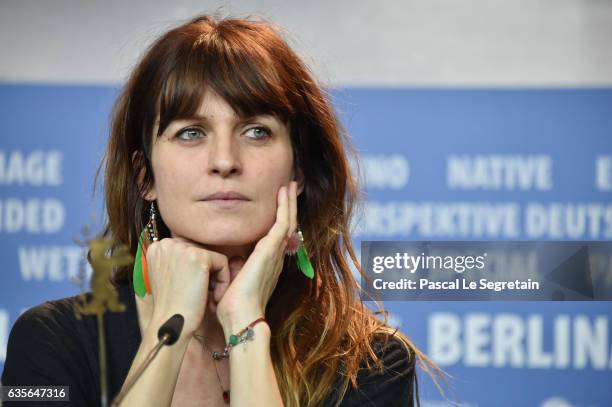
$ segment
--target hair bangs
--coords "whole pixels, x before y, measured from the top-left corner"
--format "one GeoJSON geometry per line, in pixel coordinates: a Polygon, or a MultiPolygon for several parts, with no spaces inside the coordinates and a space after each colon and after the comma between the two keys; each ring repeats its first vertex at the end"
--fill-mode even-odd
{"type": "Polygon", "coordinates": [[[286,124],[294,110],[288,94],[293,91],[290,77],[278,60],[274,58],[264,44],[254,43],[252,39],[242,41],[238,34],[230,30],[228,34],[211,32],[200,35],[192,44],[187,58],[177,58],[177,63],[168,74],[159,95],[159,119],[158,136],[162,134],[166,127],[174,120],[193,117],[199,109],[206,92],[212,90],[228,103],[239,117],[248,117],[264,114],[273,114],[286,124]]]}

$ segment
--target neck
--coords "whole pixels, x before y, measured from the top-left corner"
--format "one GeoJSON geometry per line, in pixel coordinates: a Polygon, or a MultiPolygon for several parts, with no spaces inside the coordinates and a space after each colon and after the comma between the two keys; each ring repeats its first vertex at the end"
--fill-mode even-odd
{"type": "MultiPolygon", "coordinates": [[[[202,323],[195,334],[202,336],[210,348],[216,350],[221,350],[225,345],[225,335],[222,327],[217,318],[216,313],[207,306],[202,323]]],[[[208,250],[225,255],[228,260],[231,281],[233,281],[252,252],[254,248],[255,244],[248,244],[250,245],[236,246],[202,245],[208,250]]]]}
{"type": "Polygon", "coordinates": [[[244,244],[237,245],[219,244],[210,244],[197,241],[191,239],[183,236],[178,235],[171,231],[171,238],[179,238],[186,241],[210,251],[225,255],[228,259],[232,259],[234,257],[240,257],[246,260],[255,247],[256,242],[252,242],[244,244]]]}

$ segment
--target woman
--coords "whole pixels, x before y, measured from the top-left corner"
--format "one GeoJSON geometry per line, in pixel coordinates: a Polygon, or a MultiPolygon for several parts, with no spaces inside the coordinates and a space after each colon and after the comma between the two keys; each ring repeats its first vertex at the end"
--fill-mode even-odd
{"type": "MultiPolygon", "coordinates": [[[[344,151],[348,144],[332,108],[303,63],[269,23],[247,20],[220,20],[203,15],[161,36],[139,62],[116,103],[106,159],[105,188],[108,222],[104,235],[129,247],[136,256],[136,268],[120,268],[113,279],[126,311],[105,316],[110,396],[115,397],[156,345],[158,328],[173,314],[182,314],[185,323],[177,343],[163,349],[122,400],[122,405],[199,406],[245,405],[286,406],[353,405],[413,405],[416,357],[427,372],[430,362],[400,333],[380,321],[359,301],[350,263],[359,268],[347,229],[358,190],[344,151]],[[299,248],[299,262],[290,254],[299,248]]],[[[75,298],[48,303],[25,313],[13,327],[3,378],[4,385],[46,384],[71,385],[71,401],[76,405],[99,405],[97,332],[93,318],[75,319],[72,310],[75,298]]]]}

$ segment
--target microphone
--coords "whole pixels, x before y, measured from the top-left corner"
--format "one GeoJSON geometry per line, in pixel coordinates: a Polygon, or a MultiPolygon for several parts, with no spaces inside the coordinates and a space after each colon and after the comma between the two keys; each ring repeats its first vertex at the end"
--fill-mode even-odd
{"type": "Polygon", "coordinates": [[[182,331],[184,323],[184,317],[179,314],[175,314],[163,324],[160,328],[158,332],[158,339],[161,341],[165,341],[166,346],[173,345],[178,339],[182,331]]]}
{"type": "Polygon", "coordinates": [[[145,360],[129,381],[125,383],[123,389],[112,402],[111,406],[114,407],[118,406],[128,393],[145,370],[157,355],[160,349],[165,345],[173,345],[179,338],[183,328],[184,322],[184,317],[179,314],[175,314],[164,323],[158,330],[158,337],[159,341],[155,347],[150,351],[145,360]]]}

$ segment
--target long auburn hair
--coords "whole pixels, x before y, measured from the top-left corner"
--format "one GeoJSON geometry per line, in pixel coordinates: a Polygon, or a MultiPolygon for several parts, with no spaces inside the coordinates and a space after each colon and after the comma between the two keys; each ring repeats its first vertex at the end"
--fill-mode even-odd
{"type": "MultiPolygon", "coordinates": [[[[300,275],[293,259],[287,259],[275,290],[265,311],[272,333],[271,348],[273,365],[284,402],[289,406],[315,406],[323,403],[341,371],[342,376],[340,400],[351,382],[356,387],[357,372],[365,360],[369,369],[382,370],[383,366],[372,345],[374,337],[396,338],[406,347],[410,358],[417,357],[420,367],[428,373],[439,370],[404,334],[388,326],[386,314],[381,321],[360,300],[351,264],[364,276],[354,251],[349,231],[350,220],[359,196],[358,182],[351,172],[347,156],[350,144],[329,101],[304,64],[282,38],[277,28],[268,22],[251,19],[218,19],[204,14],[166,33],[152,44],[132,72],[112,111],[110,138],[105,157],[105,200],[108,217],[103,234],[136,253],[138,238],[148,219],[148,203],[142,198],[154,181],[150,159],[153,137],[158,137],[174,119],[192,116],[198,109],[206,89],[213,89],[240,115],[274,114],[289,125],[295,166],[304,176],[304,191],[298,198],[298,220],[306,240],[305,244],[316,272],[316,279],[310,280],[300,275]],[[154,124],[159,119],[157,134],[153,136],[154,124]],[[138,179],[144,168],[144,179],[138,179]]],[[[119,268],[112,277],[115,285],[131,284],[131,268],[119,268]]],[[[158,217],[160,237],[169,237],[169,230],[158,217]]]]}

